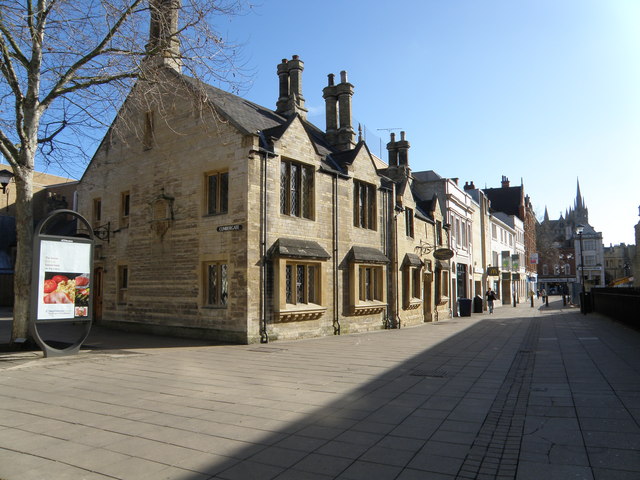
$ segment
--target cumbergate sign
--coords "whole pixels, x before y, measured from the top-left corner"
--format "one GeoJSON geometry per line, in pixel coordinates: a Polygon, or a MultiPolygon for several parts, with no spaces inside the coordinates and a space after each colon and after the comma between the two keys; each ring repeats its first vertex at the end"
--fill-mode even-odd
{"type": "Polygon", "coordinates": [[[240,224],[233,224],[235,225],[230,225],[216,227],[218,232],[237,231],[241,231],[242,229],[242,225],[240,224]]]}

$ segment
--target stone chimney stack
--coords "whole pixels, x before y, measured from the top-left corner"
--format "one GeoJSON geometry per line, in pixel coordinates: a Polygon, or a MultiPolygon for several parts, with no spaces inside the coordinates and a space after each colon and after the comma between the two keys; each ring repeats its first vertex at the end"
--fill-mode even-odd
{"type": "Polygon", "coordinates": [[[337,89],[334,83],[334,74],[328,74],[328,86],[323,89],[323,98],[325,99],[326,109],[326,134],[328,142],[332,145],[336,145],[338,142],[338,114],[337,93],[337,89]]]}
{"type": "Polygon", "coordinates": [[[388,155],[388,161],[389,167],[398,167],[398,150],[397,143],[395,139],[395,133],[391,132],[390,135],[390,141],[387,145],[388,155]]]}
{"type": "Polygon", "coordinates": [[[289,117],[297,114],[306,119],[307,110],[304,105],[305,101],[302,92],[302,72],[304,69],[304,63],[300,60],[298,55],[293,55],[292,60],[283,59],[277,68],[277,72],[279,79],[279,97],[276,106],[276,112],[284,116],[289,117]]]}
{"type": "Polygon", "coordinates": [[[389,152],[389,167],[409,167],[408,151],[411,146],[405,137],[405,131],[400,131],[400,140],[396,142],[395,133],[390,133],[391,140],[387,145],[387,149],[389,152]]]}
{"type": "Polygon", "coordinates": [[[408,151],[410,147],[409,142],[405,138],[405,131],[400,131],[401,139],[397,142],[398,156],[398,165],[400,166],[409,167],[408,151]]]}
{"type": "Polygon", "coordinates": [[[465,191],[470,190],[475,190],[476,188],[473,181],[469,182],[465,182],[464,189],[465,191]]]}
{"type": "Polygon", "coordinates": [[[181,0],[153,0],[149,2],[150,8],[150,22],[149,41],[146,46],[147,62],[154,66],[163,66],[172,68],[177,71],[181,71],[182,65],[180,57],[180,44],[177,36],[178,28],[178,14],[181,7],[181,0]]]}
{"type": "Polygon", "coordinates": [[[354,88],[352,84],[348,83],[346,71],[341,71],[341,83],[337,85],[338,104],[339,112],[339,128],[338,133],[339,143],[338,147],[343,150],[347,150],[355,147],[355,132],[352,123],[352,109],[351,105],[354,88]]]}
{"type": "Polygon", "coordinates": [[[341,71],[341,82],[334,86],[334,74],[328,74],[328,86],[323,89],[323,95],[326,105],[326,133],[328,142],[337,149],[342,151],[349,150],[355,147],[356,143],[356,134],[352,124],[352,113],[351,100],[354,88],[352,84],[348,83],[346,71],[341,71]]]}
{"type": "Polygon", "coordinates": [[[502,183],[502,188],[509,188],[510,184],[510,183],[509,179],[505,176],[503,174],[501,185],[502,183]]]}

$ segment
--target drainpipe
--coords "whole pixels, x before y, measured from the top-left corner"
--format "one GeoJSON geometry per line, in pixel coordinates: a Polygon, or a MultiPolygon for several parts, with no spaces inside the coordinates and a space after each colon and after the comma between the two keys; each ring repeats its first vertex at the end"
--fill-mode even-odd
{"type": "MultiPolygon", "coordinates": [[[[380,190],[383,194],[382,198],[383,202],[383,206],[382,210],[383,216],[381,232],[382,238],[383,251],[388,258],[392,258],[391,242],[389,237],[391,230],[389,227],[389,207],[392,203],[390,200],[393,194],[393,190],[385,187],[381,187],[380,190]]],[[[387,270],[387,308],[386,317],[384,323],[385,328],[392,328],[393,308],[391,308],[393,297],[393,285],[390,267],[387,270]]]]}
{"type": "Polygon", "coordinates": [[[404,207],[394,207],[394,233],[393,260],[393,281],[394,279],[393,287],[395,298],[395,307],[393,328],[401,329],[401,319],[399,313],[399,294],[398,283],[399,279],[398,266],[398,225],[397,218],[400,213],[404,212],[404,207]]]}
{"type": "Polygon", "coordinates": [[[404,212],[404,208],[396,205],[395,184],[392,184],[391,196],[390,200],[391,204],[389,205],[390,211],[393,216],[393,228],[390,230],[393,237],[391,240],[391,262],[392,270],[391,275],[392,285],[391,292],[394,294],[393,303],[389,302],[390,305],[393,304],[394,311],[392,317],[391,328],[401,328],[401,321],[399,313],[398,275],[398,231],[397,218],[400,213],[404,212]]]}
{"type": "MultiPolygon", "coordinates": [[[[261,157],[260,176],[260,257],[261,258],[260,265],[260,343],[268,343],[269,339],[267,329],[267,309],[268,305],[267,292],[267,252],[268,210],[267,183],[268,179],[267,170],[267,162],[269,156],[276,157],[274,153],[259,146],[258,149],[251,152],[256,153],[261,157]]],[[[266,145],[267,143],[262,132],[258,131],[261,141],[266,145]]]]}
{"type": "Polygon", "coordinates": [[[332,227],[333,233],[332,237],[333,249],[333,292],[334,314],[333,321],[334,335],[340,335],[340,330],[341,328],[339,320],[338,302],[339,302],[338,282],[339,278],[338,271],[338,210],[337,206],[338,194],[337,181],[338,183],[338,175],[336,174],[332,179],[332,194],[333,198],[332,205],[332,227]]]}

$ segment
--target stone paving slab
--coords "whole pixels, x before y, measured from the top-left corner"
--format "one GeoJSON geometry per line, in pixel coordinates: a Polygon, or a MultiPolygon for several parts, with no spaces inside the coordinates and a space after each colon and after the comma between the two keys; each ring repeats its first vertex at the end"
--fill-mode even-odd
{"type": "Polygon", "coordinates": [[[555,301],[548,306],[502,306],[493,313],[452,319],[411,328],[262,345],[236,346],[128,335],[97,329],[91,340],[94,345],[74,357],[45,359],[37,352],[0,352],[0,479],[204,479],[349,480],[566,479],[571,478],[599,480],[640,478],[640,333],[594,314],[584,315],[555,301]]]}

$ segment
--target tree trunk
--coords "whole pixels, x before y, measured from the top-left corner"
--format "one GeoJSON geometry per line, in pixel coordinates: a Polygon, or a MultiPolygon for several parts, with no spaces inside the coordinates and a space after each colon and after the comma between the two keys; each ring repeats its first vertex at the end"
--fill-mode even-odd
{"type": "Polygon", "coordinates": [[[14,178],[16,187],[16,218],[20,220],[16,222],[17,240],[17,251],[14,281],[14,301],[13,320],[11,342],[13,343],[18,339],[27,339],[29,335],[31,284],[33,253],[33,234],[34,230],[33,219],[33,168],[27,167],[19,167],[19,171],[14,178]]]}

